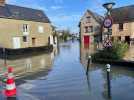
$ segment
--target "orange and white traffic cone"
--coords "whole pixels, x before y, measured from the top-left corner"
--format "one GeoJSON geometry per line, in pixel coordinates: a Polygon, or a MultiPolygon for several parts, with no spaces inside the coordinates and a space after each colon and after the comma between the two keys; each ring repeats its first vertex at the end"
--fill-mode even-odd
{"type": "Polygon", "coordinates": [[[16,96],[16,87],[13,74],[12,71],[13,73],[13,69],[14,68],[10,67],[8,69],[8,75],[7,79],[6,84],[5,96],[8,97],[12,97],[16,96]]]}

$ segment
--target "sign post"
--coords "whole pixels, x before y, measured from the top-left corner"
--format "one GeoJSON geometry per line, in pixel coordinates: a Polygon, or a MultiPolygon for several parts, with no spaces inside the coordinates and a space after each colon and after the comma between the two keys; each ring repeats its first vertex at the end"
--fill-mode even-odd
{"type": "Polygon", "coordinates": [[[112,32],[110,28],[112,27],[113,22],[112,17],[108,15],[104,20],[103,24],[104,28],[107,28],[108,30],[107,37],[108,38],[104,40],[103,46],[106,48],[108,48],[112,46],[112,44],[111,40],[110,35],[112,35],[112,32]]]}

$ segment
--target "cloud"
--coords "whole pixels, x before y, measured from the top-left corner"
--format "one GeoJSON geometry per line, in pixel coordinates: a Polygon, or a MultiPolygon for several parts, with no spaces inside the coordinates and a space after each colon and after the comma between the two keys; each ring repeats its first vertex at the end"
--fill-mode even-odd
{"type": "Polygon", "coordinates": [[[64,8],[61,6],[51,6],[50,8],[54,10],[58,10],[64,8]]]}
{"type": "Polygon", "coordinates": [[[58,21],[60,22],[63,21],[61,22],[66,21],[78,21],[76,20],[80,19],[81,15],[79,14],[70,15],[66,15],[62,14],[64,15],[60,15],[52,16],[51,18],[52,20],[58,22],[58,21]]]}
{"type": "Polygon", "coordinates": [[[49,9],[43,6],[34,5],[30,7],[34,8],[45,11],[49,11],[49,9]]]}
{"type": "Polygon", "coordinates": [[[40,9],[44,11],[45,11],[45,12],[51,21],[54,25],[61,29],[63,28],[65,29],[69,28],[74,31],[77,30],[78,20],[79,22],[79,16],[82,16],[77,14],[76,13],[76,12],[68,11],[68,9],[64,3],[65,3],[64,0],[7,0],[7,3],[15,5],[27,7],[36,9],[40,9]]]}
{"type": "Polygon", "coordinates": [[[59,15],[53,16],[49,16],[50,20],[54,23],[53,24],[57,26],[57,29],[62,29],[60,30],[65,29],[70,29],[72,33],[73,32],[78,32],[78,26],[77,28],[79,21],[79,20],[81,16],[81,14],[72,14],[74,15],[70,14],[72,15],[60,14],[59,15]]]}

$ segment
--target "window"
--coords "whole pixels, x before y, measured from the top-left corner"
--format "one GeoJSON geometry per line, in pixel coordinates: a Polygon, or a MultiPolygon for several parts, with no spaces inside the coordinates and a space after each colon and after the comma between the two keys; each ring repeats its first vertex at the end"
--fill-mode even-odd
{"type": "Polygon", "coordinates": [[[41,33],[45,32],[44,31],[44,30],[43,26],[39,26],[38,28],[38,32],[41,33]]]}
{"type": "Polygon", "coordinates": [[[28,42],[28,37],[27,36],[23,36],[23,42],[28,42]]]}
{"type": "Polygon", "coordinates": [[[121,36],[120,37],[119,35],[118,40],[121,41],[121,36]]]}
{"type": "Polygon", "coordinates": [[[89,23],[90,23],[91,17],[89,16],[86,17],[86,22],[89,23]]]}
{"type": "Polygon", "coordinates": [[[23,24],[23,32],[28,32],[28,24],[23,24]]]}
{"type": "Polygon", "coordinates": [[[119,23],[119,30],[122,31],[123,29],[123,23],[119,23]]]}
{"type": "Polygon", "coordinates": [[[88,33],[93,32],[93,26],[86,26],[85,29],[85,33],[88,33]]]}
{"type": "Polygon", "coordinates": [[[88,27],[85,27],[85,33],[88,33],[88,27]]]}
{"type": "Polygon", "coordinates": [[[93,26],[89,26],[89,31],[92,32],[93,32],[93,26]]]}

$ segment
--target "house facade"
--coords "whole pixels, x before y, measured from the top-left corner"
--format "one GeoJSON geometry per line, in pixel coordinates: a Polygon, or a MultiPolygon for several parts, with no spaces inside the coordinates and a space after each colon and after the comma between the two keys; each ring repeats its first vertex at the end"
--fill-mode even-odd
{"type": "Polygon", "coordinates": [[[52,44],[53,40],[52,31],[52,26],[50,21],[46,15],[45,15],[43,11],[29,8],[17,6],[13,5],[5,4],[5,0],[0,0],[0,47],[2,48],[19,49],[23,48],[34,47],[47,46],[48,44],[52,44]]]}
{"type": "Polygon", "coordinates": [[[84,47],[88,47],[87,48],[92,44],[97,42],[97,43],[101,41],[101,37],[102,27],[103,17],[89,10],[88,9],[82,17],[79,23],[79,30],[80,36],[80,40],[84,47]]]}
{"type": "Polygon", "coordinates": [[[113,40],[117,40],[119,41],[126,42],[131,45],[132,44],[134,44],[134,5],[129,5],[131,6],[127,6],[113,9],[111,13],[113,20],[112,32],[112,36],[113,40]]]}

